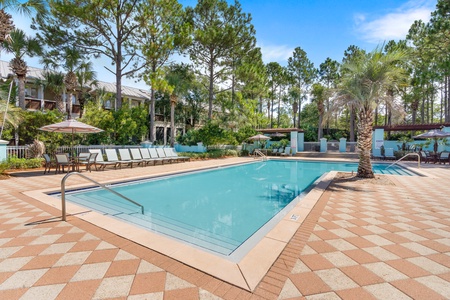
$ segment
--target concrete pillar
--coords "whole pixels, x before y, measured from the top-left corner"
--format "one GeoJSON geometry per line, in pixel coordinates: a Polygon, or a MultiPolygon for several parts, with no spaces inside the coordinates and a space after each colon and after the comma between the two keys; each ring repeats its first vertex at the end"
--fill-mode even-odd
{"type": "Polygon", "coordinates": [[[384,146],[384,129],[375,129],[373,133],[373,139],[372,150],[381,148],[381,146],[384,146]]]}
{"type": "Polygon", "coordinates": [[[7,158],[6,145],[7,147],[8,141],[2,140],[1,140],[0,141],[0,162],[5,161],[7,158]]]}
{"type": "Polygon", "coordinates": [[[303,152],[304,150],[304,132],[298,132],[297,135],[297,152],[303,152]]]}
{"type": "Polygon", "coordinates": [[[292,155],[295,155],[297,152],[297,145],[298,147],[297,138],[298,134],[297,131],[294,131],[290,133],[290,139],[291,143],[290,145],[292,153],[292,155]]]}
{"type": "Polygon", "coordinates": [[[325,138],[321,138],[320,141],[320,152],[323,153],[327,152],[327,139],[325,138]]]}
{"type": "Polygon", "coordinates": [[[346,152],[346,138],[340,138],[339,147],[339,152],[346,152]]]}

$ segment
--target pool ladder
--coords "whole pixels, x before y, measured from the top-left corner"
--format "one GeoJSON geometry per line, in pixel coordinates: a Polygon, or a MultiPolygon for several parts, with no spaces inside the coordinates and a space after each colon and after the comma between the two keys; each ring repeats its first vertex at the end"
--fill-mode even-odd
{"type": "Polygon", "coordinates": [[[115,191],[108,187],[78,172],[72,172],[67,174],[66,174],[61,181],[61,190],[62,212],[62,220],[66,222],[66,214],[65,187],[65,183],[68,178],[69,177],[73,175],[77,175],[82,177],[89,181],[114,194],[129,202],[130,202],[140,207],[141,207],[141,213],[144,214],[144,206],[115,191]]]}
{"type": "Polygon", "coordinates": [[[267,161],[267,156],[259,150],[257,149],[255,149],[254,152],[255,157],[258,156],[260,156],[261,157],[263,161],[267,161]]]}
{"type": "Polygon", "coordinates": [[[386,166],[386,170],[390,167],[396,164],[402,160],[406,157],[410,155],[413,155],[418,157],[418,168],[420,168],[421,157],[420,156],[418,153],[408,153],[402,157],[388,166],[387,168],[386,166]]]}

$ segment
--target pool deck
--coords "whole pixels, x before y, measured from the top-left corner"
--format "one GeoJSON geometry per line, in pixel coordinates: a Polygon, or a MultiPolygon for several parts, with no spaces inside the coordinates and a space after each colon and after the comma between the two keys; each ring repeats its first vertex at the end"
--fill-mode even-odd
{"type": "MultiPolygon", "coordinates": [[[[17,173],[9,179],[0,181],[0,299],[268,299],[450,299],[450,176],[450,165],[423,164],[420,172],[428,176],[416,177],[385,175],[389,184],[363,184],[359,181],[334,180],[324,191],[315,191],[318,200],[304,213],[304,218],[264,273],[261,280],[255,283],[247,282],[247,288],[210,274],[180,262],[181,259],[132,241],[132,237],[125,238],[92,224],[95,220],[87,220],[84,213],[69,215],[68,222],[60,222],[60,205],[45,204],[45,199],[35,200],[35,191],[58,189],[64,174],[42,175],[43,171],[17,173]]],[[[139,168],[82,173],[102,183],[235,163],[250,160],[247,158],[218,159],[139,168]]],[[[259,259],[252,259],[241,269],[243,273],[262,268],[259,259]]],[[[72,175],[67,182],[69,187],[84,185],[86,180],[72,175]]],[[[417,169],[417,163],[405,163],[412,169],[417,169]]],[[[199,260],[208,261],[204,255],[199,260]]]]}

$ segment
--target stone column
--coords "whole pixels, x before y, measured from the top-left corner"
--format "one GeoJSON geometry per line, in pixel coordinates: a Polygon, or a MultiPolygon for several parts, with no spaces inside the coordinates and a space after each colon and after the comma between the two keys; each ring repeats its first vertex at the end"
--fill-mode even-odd
{"type": "Polygon", "coordinates": [[[7,158],[6,145],[7,147],[8,141],[2,140],[1,140],[0,141],[0,162],[5,161],[7,158]]]}
{"type": "Polygon", "coordinates": [[[325,138],[321,138],[320,141],[320,152],[323,153],[327,152],[327,139],[325,138]]]}
{"type": "Polygon", "coordinates": [[[290,147],[291,147],[292,155],[295,155],[297,152],[297,145],[298,147],[297,138],[298,134],[297,131],[294,131],[290,133],[290,138],[291,142],[290,147]]]}
{"type": "Polygon", "coordinates": [[[297,151],[299,152],[303,152],[304,150],[304,132],[298,132],[297,135],[297,151]]]}
{"type": "Polygon", "coordinates": [[[340,138],[339,148],[339,152],[346,152],[346,138],[340,138]]]}

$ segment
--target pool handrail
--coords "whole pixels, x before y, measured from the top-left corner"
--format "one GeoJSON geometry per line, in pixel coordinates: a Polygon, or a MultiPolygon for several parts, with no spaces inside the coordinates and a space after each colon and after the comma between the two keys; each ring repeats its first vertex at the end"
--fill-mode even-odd
{"type": "Polygon", "coordinates": [[[256,156],[260,156],[264,162],[265,160],[266,162],[267,158],[266,155],[260,150],[258,149],[254,149],[254,154],[256,159],[256,156]]]}
{"type": "Polygon", "coordinates": [[[390,167],[396,164],[402,160],[406,157],[410,155],[414,155],[418,156],[418,168],[420,168],[420,166],[421,158],[419,154],[414,152],[410,152],[412,153],[408,153],[396,161],[391,164],[387,167],[386,166],[386,170],[390,167]]]}
{"type": "Polygon", "coordinates": [[[128,201],[140,207],[141,207],[141,213],[144,214],[144,206],[133,200],[125,196],[98,182],[90,178],[85,175],[78,172],[71,172],[67,174],[66,174],[61,181],[61,190],[62,212],[62,221],[66,221],[66,214],[65,187],[65,183],[68,178],[69,177],[73,175],[78,175],[90,181],[104,189],[111,192],[127,201],[128,201]]]}

